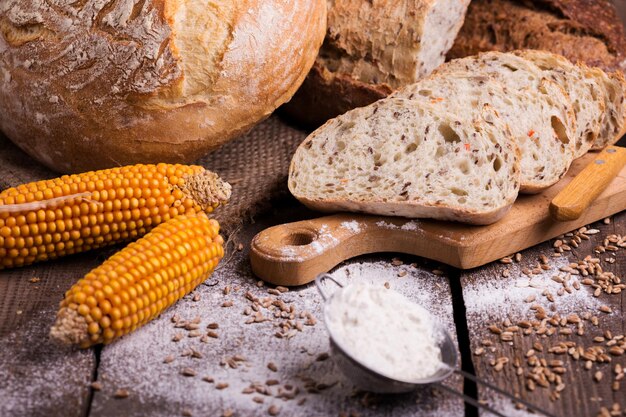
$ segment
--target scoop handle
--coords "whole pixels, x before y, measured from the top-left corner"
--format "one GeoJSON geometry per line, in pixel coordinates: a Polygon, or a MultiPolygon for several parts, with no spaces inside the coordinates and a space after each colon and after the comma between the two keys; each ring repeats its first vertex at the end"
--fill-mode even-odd
{"type": "Polygon", "coordinates": [[[597,158],[582,171],[552,200],[549,210],[552,218],[562,222],[576,220],[607,187],[611,182],[619,173],[626,164],[626,149],[614,146],[609,146],[599,154],[597,158]]]}

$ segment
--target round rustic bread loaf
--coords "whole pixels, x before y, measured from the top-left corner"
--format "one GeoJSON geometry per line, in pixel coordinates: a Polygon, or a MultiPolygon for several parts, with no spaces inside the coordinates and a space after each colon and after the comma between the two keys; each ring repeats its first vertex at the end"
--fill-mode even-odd
{"type": "Polygon", "coordinates": [[[52,169],[66,173],[140,162],[188,162],[197,158],[250,128],[291,97],[311,68],[324,37],[326,26],[326,0],[91,0],[52,2],[36,0],[7,0],[0,3],[0,128],[19,147],[52,169]]]}

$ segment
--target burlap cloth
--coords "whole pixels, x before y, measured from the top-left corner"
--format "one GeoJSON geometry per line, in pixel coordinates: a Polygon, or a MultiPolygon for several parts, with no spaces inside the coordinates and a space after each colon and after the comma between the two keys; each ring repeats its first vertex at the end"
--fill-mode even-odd
{"type": "MultiPolygon", "coordinates": [[[[228,233],[238,225],[264,208],[274,198],[287,192],[286,178],[290,161],[295,149],[306,138],[306,133],[289,126],[277,116],[273,116],[245,135],[228,143],[196,163],[216,172],[233,186],[233,193],[230,203],[215,212],[215,216],[220,222],[224,231],[228,233]]],[[[0,134],[0,190],[24,183],[55,177],[59,175],[42,166],[20,150],[7,139],[0,134]]]]}

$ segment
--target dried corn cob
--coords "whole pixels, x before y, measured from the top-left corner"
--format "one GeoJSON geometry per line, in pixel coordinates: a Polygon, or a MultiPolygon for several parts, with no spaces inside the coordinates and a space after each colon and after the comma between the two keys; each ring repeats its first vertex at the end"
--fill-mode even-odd
{"type": "Polygon", "coordinates": [[[201,212],[209,213],[229,199],[232,188],[215,174],[199,166],[160,164],[156,165],[136,165],[61,177],[22,185],[0,192],[0,269],[30,264],[39,261],[88,250],[136,238],[143,235],[157,225],[179,215],[201,212]]]}
{"type": "Polygon", "coordinates": [[[219,223],[203,214],[177,217],[156,227],[147,235],[118,252],[75,284],[67,293],[60,306],[56,321],[50,332],[52,337],[65,343],[78,345],[84,348],[98,343],[107,343],[130,332],[154,318],[205,280],[223,256],[223,240],[219,234],[219,223]]]}

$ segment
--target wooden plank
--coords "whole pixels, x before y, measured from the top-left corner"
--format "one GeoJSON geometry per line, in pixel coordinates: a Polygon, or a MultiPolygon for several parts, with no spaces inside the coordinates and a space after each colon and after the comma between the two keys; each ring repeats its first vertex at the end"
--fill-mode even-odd
{"type": "MultiPolygon", "coordinates": [[[[393,415],[432,416],[464,416],[464,407],[461,401],[445,393],[430,389],[414,394],[382,397],[355,393],[352,385],[336,368],[332,360],[321,360],[329,350],[327,333],[321,321],[321,298],[313,286],[298,287],[280,296],[269,295],[267,286],[257,287],[248,262],[248,247],[253,234],[272,224],[312,215],[296,205],[289,212],[283,211],[244,229],[235,239],[235,243],[243,243],[245,249],[226,261],[217,273],[195,291],[199,301],[193,301],[193,295],[179,302],[160,317],[136,332],[102,349],[98,378],[104,389],[94,395],[92,416],[176,416],[187,411],[194,416],[219,416],[229,408],[238,416],[267,416],[269,407],[273,405],[279,407],[281,416],[304,415],[332,415],[389,416],[393,415]],[[244,324],[250,317],[243,313],[252,303],[244,296],[248,292],[259,298],[272,297],[294,306],[298,321],[305,322],[307,317],[299,319],[300,312],[310,312],[317,322],[312,326],[306,325],[291,338],[279,338],[274,335],[282,329],[278,325],[286,320],[276,319],[262,323],[244,324]],[[172,321],[174,315],[188,321],[200,317],[200,330],[206,335],[208,323],[218,322],[217,338],[208,338],[207,343],[189,337],[189,331],[176,327],[172,321]],[[271,395],[241,393],[254,382],[271,391],[271,395]],[[236,355],[246,358],[234,369],[219,364],[236,355]],[[277,397],[279,389],[291,394],[296,387],[299,392],[294,399],[286,401],[277,397]],[[129,398],[115,400],[114,393],[119,389],[128,389],[129,398]],[[183,356],[186,349],[194,349],[201,353],[202,359],[183,356]],[[198,374],[190,378],[181,374],[187,366],[198,374]],[[277,365],[277,373],[267,368],[270,361],[277,365]],[[228,387],[221,390],[216,388],[218,383],[229,383],[228,387]],[[207,375],[215,379],[213,383],[202,381],[207,375]],[[178,342],[171,340],[179,333],[184,337],[178,342]],[[252,401],[256,395],[264,400],[262,404],[252,401]],[[234,304],[230,307],[220,307],[226,300],[234,304]],[[167,365],[164,361],[170,354],[173,361],[167,365]],[[229,294],[223,294],[226,287],[230,288],[229,294]],[[272,379],[278,381],[279,385],[272,385],[272,379]]],[[[350,280],[360,279],[364,270],[382,286],[385,281],[433,311],[454,334],[450,289],[446,278],[436,276],[421,266],[392,266],[388,257],[355,261],[334,272],[341,279],[346,279],[346,271],[350,271],[350,280]],[[396,276],[402,268],[409,273],[404,277],[396,276]]],[[[449,382],[457,389],[463,389],[458,378],[449,382]]],[[[267,309],[261,308],[263,316],[272,316],[267,309]]]]}
{"type": "MultiPolygon", "coordinates": [[[[527,399],[560,416],[596,416],[602,406],[609,407],[617,401],[623,409],[626,405],[625,386],[622,382],[616,392],[611,389],[615,379],[614,368],[616,364],[626,366],[625,355],[610,356],[611,363],[591,363],[591,369],[585,370],[585,359],[576,360],[571,354],[548,353],[548,349],[562,342],[571,342],[586,349],[593,346],[608,349],[605,343],[595,343],[592,338],[602,336],[607,329],[615,336],[624,334],[626,319],[623,313],[624,293],[593,295],[594,289],[584,285],[577,291],[573,286],[574,279],[582,282],[583,277],[574,275],[568,279],[572,293],[557,294],[562,285],[551,278],[559,273],[559,268],[566,267],[569,262],[578,262],[590,254],[600,259],[602,268],[620,277],[626,275],[626,251],[622,249],[601,254],[593,253],[594,249],[608,234],[626,235],[626,212],[616,216],[612,224],[597,223],[592,226],[601,232],[590,236],[590,240],[582,242],[563,258],[551,258],[554,251],[552,244],[547,243],[524,252],[521,262],[508,265],[495,263],[477,270],[463,273],[461,279],[474,364],[477,375],[527,399]],[[508,318],[514,325],[535,320],[536,310],[530,310],[533,304],[542,305],[549,317],[557,313],[563,318],[573,314],[583,317],[588,313],[598,318],[600,324],[596,327],[588,320],[582,320],[584,335],[577,335],[577,324],[554,325],[546,324],[546,328],[555,328],[558,332],[550,336],[533,334],[524,336],[515,331],[511,342],[503,342],[499,336],[488,329],[492,324],[503,330],[508,318]],[[562,376],[563,388],[560,399],[553,401],[549,398],[556,388],[556,384],[550,384],[548,389],[537,386],[532,392],[527,386],[527,377],[532,368],[527,362],[527,354],[548,360],[562,360],[565,372],[562,376]],[[541,255],[547,256],[552,269],[529,276],[522,271],[535,268],[541,255]],[[500,372],[491,364],[500,357],[511,358],[500,372]],[[612,313],[608,314],[599,311],[602,305],[610,306],[612,313]],[[520,360],[522,371],[517,371],[513,363],[516,357],[520,360]],[[596,372],[601,372],[603,378],[599,383],[593,379],[596,372]],[[573,329],[573,335],[559,334],[563,329],[573,329]],[[552,303],[544,293],[547,289],[553,297],[552,303]],[[493,347],[485,346],[484,341],[493,342],[493,347]],[[543,346],[543,351],[537,350],[536,342],[543,346]],[[503,271],[510,270],[508,277],[503,276],[503,271]],[[527,303],[533,296],[537,300],[527,303]],[[524,372],[521,377],[516,372],[524,372]]],[[[523,411],[516,410],[512,403],[486,390],[480,389],[480,398],[503,410],[506,415],[530,415],[523,411]]]]}
{"type": "Polygon", "coordinates": [[[58,305],[65,291],[79,278],[98,262],[92,253],[30,267],[0,271],[0,416],[42,416],[61,415],[70,417],[86,415],[90,398],[89,388],[96,365],[94,350],[79,351],[54,344],[48,337],[49,330],[55,318],[58,305]]]}

